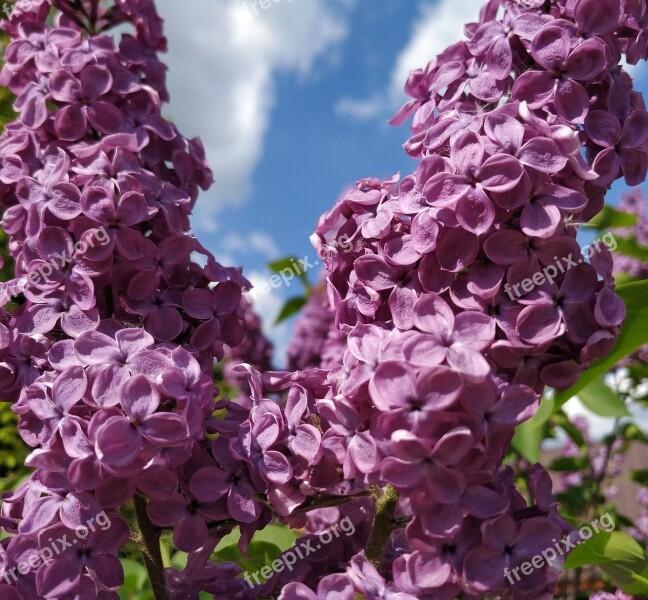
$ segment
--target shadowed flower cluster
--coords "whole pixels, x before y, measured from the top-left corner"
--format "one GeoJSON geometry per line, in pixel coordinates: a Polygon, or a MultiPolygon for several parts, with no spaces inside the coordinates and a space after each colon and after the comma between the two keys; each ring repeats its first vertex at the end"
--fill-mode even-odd
{"type": "Polygon", "coordinates": [[[288,351],[288,370],[302,370],[312,368],[330,368],[344,352],[345,342],[335,323],[335,315],[330,306],[326,292],[326,285],[322,284],[313,288],[310,296],[295,324],[294,331],[288,351]]]}

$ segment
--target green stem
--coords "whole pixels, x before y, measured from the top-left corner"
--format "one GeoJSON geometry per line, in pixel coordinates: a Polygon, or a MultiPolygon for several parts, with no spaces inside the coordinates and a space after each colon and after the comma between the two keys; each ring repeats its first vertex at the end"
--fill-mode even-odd
{"type": "Polygon", "coordinates": [[[603,485],[607,477],[608,466],[612,457],[612,452],[613,446],[618,437],[618,428],[620,421],[620,417],[617,417],[614,422],[613,430],[604,448],[605,454],[604,461],[598,476],[594,474],[594,466],[591,467],[591,472],[594,483],[592,497],[587,506],[586,515],[590,520],[596,517],[599,508],[603,485]]]}
{"type": "Polygon", "coordinates": [[[394,517],[399,497],[395,489],[390,484],[383,492],[379,489],[375,490],[374,495],[376,499],[376,513],[365,554],[366,558],[376,566],[378,566],[381,560],[390,537],[392,533],[397,526],[394,517]]]}
{"type": "Polygon", "coordinates": [[[170,596],[166,585],[166,580],[160,546],[160,539],[161,529],[152,523],[149,518],[146,511],[146,500],[137,494],[134,499],[135,510],[138,523],[142,537],[143,544],[141,550],[150,580],[154,595],[155,600],[170,600],[170,596]]]}

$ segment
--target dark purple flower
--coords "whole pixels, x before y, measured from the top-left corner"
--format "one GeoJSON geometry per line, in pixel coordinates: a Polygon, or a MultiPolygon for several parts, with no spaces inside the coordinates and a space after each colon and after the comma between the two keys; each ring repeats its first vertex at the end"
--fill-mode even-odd
{"type": "Polygon", "coordinates": [[[585,130],[591,141],[603,148],[596,156],[592,167],[599,175],[598,185],[608,186],[619,177],[619,171],[622,170],[626,183],[630,186],[637,186],[645,180],[648,169],[648,155],[645,150],[645,146],[648,139],[648,112],[641,110],[634,111],[626,117],[622,126],[616,117],[603,110],[597,110],[589,113],[585,121],[585,130]]]}
{"type": "Polygon", "coordinates": [[[125,581],[121,564],[114,554],[128,539],[130,531],[126,523],[114,515],[110,521],[110,527],[104,530],[98,528],[94,531],[89,531],[85,539],[77,538],[75,531],[67,528],[62,524],[55,525],[40,532],[38,537],[40,546],[43,548],[51,546],[50,538],[60,540],[64,538],[70,542],[79,541],[70,547],[63,549],[54,561],[44,565],[37,572],[38,591],[45,596],[62,596],[74,592],[83,576],[88,574],[91,579],[113,589],[117,589],[125,581]]]}

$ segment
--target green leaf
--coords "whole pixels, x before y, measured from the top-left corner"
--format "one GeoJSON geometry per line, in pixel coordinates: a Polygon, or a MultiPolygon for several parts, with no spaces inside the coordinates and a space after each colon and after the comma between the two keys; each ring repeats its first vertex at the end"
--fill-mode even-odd
{"type": "Polygon", "coordinates": [[[598,378],[588,385],[578,393],[578,397],[586,408],[599,416],[608,417],[612,417],[631,416],[623,400],[610,388],[605,384],[602,378],[598,378]]]}
{"type": "MultiPolygon", "coordinates": [[[[292,529],[285,525],[281,524],[269,524],[262,530],[256,532],[253,537],[253,541],[264,541],[269,542],[277,546],[283,552],[293,546],[298,537],[292,529]]],[[[237,544],[240,538],[239,528],[235,528],[232,532],[221,539],[215,550],[217,551],[232,544],[237,544]]]]}
{"type": "Polygon", "coordinates": [[[291,298],[286,302],[280,312],[274,324],[278,324],[284,321],[298,313],[301,308],[305,305],[308,299],[306,296],[300,296],[291,298]]]}
{"type": "Polygon", "coordinates": [[[643,262],[648,262],[648,247],[645,246],[639,243],[634,236],[626,238],[616,237],[615,239],[616,247],[614,251],[640,260],[643,262]]]}
{"type": "Polygon", "coordinates": [[[264,541],[254,541],[249,544],[248,552],[249,556],[243,555],[236,544],[232,544],[214,552],[211,558],[214,562],[233,562],[241,566],[244,572],[251,574],[260,571],[263,567],[272,565],[270,564],[281,555],[281,550],[274,544],[264,541]]]}
{"type": "Polygon", "coordinates": [[[240,532],[238,526],[228,534],[222,538],[216,547],[214,551],[219,551],[219,550],[232,544],[238,544],[240,537],[240,532]]]}
{"type": "Polygon", "coordinates": [[[563,410],[558,410],[552,417],[555,425],[561,428],[578,447],[582,448],[586,448],[586,442],[582,433],[569,419],[563,410]]]}
{"type": "Polygon", "coordinates": [[[620,227],[626,227],[634,225],[637,223],[637,216],[638,215],[620,211],[608,205],[606,205],[601,212],[596,215],[593,219],[583,226],[590,228],[594,228],[599,230],[603,230],[620,227]]]}
{"type": "MultiPolygon", "coordinates": [[[[559,492],[556,494],[561,506],[561,512],[566,511],[570,514],[579,514],[587,503],[589,498],[591,498],[591,491],[588,484],[582,485],[570,487],[563,492],[559,492]]],[[[574,525],[580,527],[580,523],[571,523],[574,525]]]]}
{"type": "Polygon", "coordinates": [[[539,463],[540,455],[540,446],[544,436],[544,425],[554,411],[554,400],[551,398],[544,398],[541,402],[538,411],[532,418],[516,427],[515,433],[512,443],[513,448],[528,461],[532,463],[539,463]]]}
{"type": "Polygon", "coordinates": [[[636,596],[648,594],[648,560],[638,560],[633,562],[620,564],[612,563],[601,565],[602,570],[606,573],[623,592],[636,596]]]}
{"type": "Polygon", "coordinates": [[[552,462],[548,468],[553,471],[564,472],[568,472],[579,471],[585,468],[588,465],[583,457],[559,457],[552,462]]]}
{"type": "Polygon", "coordinates": [[[572,550],[565,562],[565,569],[579,568],[588,565],[601,565],[609,563],[633,563],[637,561],[646,559],[645,553],[639,544],[630,536],[622,532],[615,531],[611,532],[601,532],[595,535],[591,539],[579,542],[576,548],[572,550]]]}
{"type": "Polygon", "coordinates": [[[628,273],[622,272],[615,274],[615,282],[618,286],[639,281],[641,281],[641,278],[633,276],[628,273]]]}
{"type": "Polygon", "coordinates": [[[148,582],[148,576],[146,568],[140,563],[131,559],[123,558],[121,562],[124,572],[124,582],[119,591],[120,597],[124,600],[153,600],[153,594],[148,582]]]}
{"type": "Polygon", "coordinates": [[[645,379],[648,379],[648,364],[644,363],[636,362],[628,366],[629,376],[636,382],[640,382],[645,379]]]}
{"type": "MultiPolygon", "coordinates": [[[[240,538],[240,532],[238,527],[220,541],[212,555],[211,560],[217,562],[229,561],[240,565],[244,572],[250,575],[259,572],[264,566],[269,566],[285,551],[292,547],[297,539],[296,533],[284,524],[272,524],[267,526],[262,530],[256,532],[249,546],[249,556],[242,555],[238,547],[238,542],[240,538]]],[[[262,574],[258,573],[257,577],[263,582],[262,574]]]]}
{"type": "Polygon", "coordinates": [[[256,532],[253,538],[254,541],[264,541],[269,542],[275,545],[283,552],[292,547],[297,539],[297,536],[292,529],[283,525],[268,525],[263,530],[256,532]]]}
{"type": "Polygon", "coordinates": [[[648,304],[645,300],[648,296],[648,279],[617,287],[617,292],[625,302],[627,310],[627,318],[621,329],[618,339],[610,354],[604,359],[597,362],[584,372],[574,386],[556,396],[556,405],[560,407],[571,398],[577,394],[592,382],[614,367],[617,363],[631,354],[644,345],[648,343],[648,304]]]}
{"type": "Polygon", "coordinates": [[[268,268],[273,272],[278,274],[285,270],[289,270],[297,275],[303,272],[298,258],[294,256],[288,256],[269,263],[267,264],[268,268]]]}
{"type": "Polygon", "coordinates": [[[300,259],[294,256],[288,256],[272,262],[267,265],[272,272],[282,276],[286,276],[289,282],[295,276],[300,279],[308,291],[310,291],[311,286],[306,273],[306,269],[300,260],[300,259]],[[288,275],[293,275],[289,279],[288,275]]]}
{"type": "Polygon", "coordinates": [[[642,442],[648,444],[648,439],[638,426],[634,423],[628,423],[621,426],[620,434],[623,439],[627,441],[637,441],[642,442]]]}
{"type": "Polygon", "coordinates": [[[645,487],[648,487],[648,470],[634,470],[631,474],[631,479],[645,487]]]}
{"type": "Polygon", "coordinates": [[[583,526],[583,523],[581,518],[568,515],[561,512],[561,517],[563,518],[571,524],[574,528],[578,529],[583,526]]]}

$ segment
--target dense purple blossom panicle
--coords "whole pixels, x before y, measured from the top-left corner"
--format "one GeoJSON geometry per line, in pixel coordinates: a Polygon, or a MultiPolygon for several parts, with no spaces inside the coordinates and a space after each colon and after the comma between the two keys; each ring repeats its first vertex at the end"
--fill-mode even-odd
{"type": "Polygon", "coordinates": [[[313,287],[308,301],[302,310],[295,324],[293,336],[288,351],[288,370],[303,370],[311,368],[329,369],[343,354],[346,346],[344,337],[339,331],[335,321],[335,313],[327,296],[325,283],[313,287]]]}
{"type": "Polygon", "coordinates": [[[256,505],[214,502],[177,516],[173,511],[197,501],[190,491],[192,472],[210,464],[208,440],[214,409],[213,360],[243,341],[242,289],[250,286],[238,269],[221,267],[189,232],[189,216],[200,192],[213,182],[200,141],[186,139],[160,115],[166,97],[165,68],[156,54],[166,48],[160,21],[152,0],[118,0],[113,7],[95,0],[72,3],[60,0],[50,2],[24,2],[2,26],[10,36],[0,80],[16,97],[17,118],[0,137],[0,204],[16,278],[2,285],[2,307],[15,297],[20,307],[0,315],[0,386],[3,400],[12,400],[23,439],[34,449],[26,463],[35,470],[26,483],[4,499],[2,525],[14,536],[2,540],[0,574],[16,596],[31,600],[73,598],[115,599],[124,576],[116,554],[130,534],[117,509],[136,495],[148,499],[148,511],[155,524],[172,527],[178,547],[192,552],[218,538],[207,532],[207,522],[243,517],[247,523],[264,512],[256,505]],[[15,566],[50,547],[50,538],[72,537],[101,513],[111,522],[110,528],[84,537],[83,548],[39,562],[29,573],[16,575],[15,566]],[[103,32],[120,23],[131,27],[118,44],[103,32]]]}
{"type": "MultiPolygon", "coordinates": [[[[335,300],[336,324],[347,339],[347,351],[330,370],[331,397],[318,403],[331,428],[323,434],[323,446],[335,452],[347,475],[362,479],[367,484],[390,484],[399,494],[399,513],[410,518],[393,565],[381,565],[391,591],[371,592],[351,576],[355,589],[373,598],[401,594],[438,600],[498,594],[519,599],[552,598],[560,563],[538,569],[518,581],[505,575],[570,530],[558,514],[547,472],[534,466],[528,486],[533,501],[530,507],[514,486],[511,472],[500,467],[516,426],[534,413],[545,385],[566,390],[589,364],[609,352],[626,312],[614,290],[609,249],[605,249],[590,263],[583,260],[576,239],[578,225],[600,212],[607,187],[622,176],[630,186],[645,180],[648,163],[648,113],[627,72],[619,65],[623,54],[631,64],[647,57],[645,1],[591,0],[536,2],[489,0],[482,10],[479,22],[466,25],[467,41],[459,42],[410,75],[405,90],[412,98],[391,121],[399,125],[412,116],[412,134],[404,149],[420,162],[414,173],[386,181],[363,179],[320,218],[312,242],[328,264],[329,297],[335,300]],[[354,242],[351,251],[330,253],[342,239],[354,242]]],[[[316,597],[327,597],[330,587],[323,584],[316,597]]]]}

